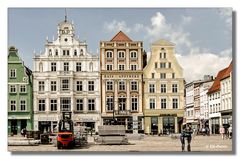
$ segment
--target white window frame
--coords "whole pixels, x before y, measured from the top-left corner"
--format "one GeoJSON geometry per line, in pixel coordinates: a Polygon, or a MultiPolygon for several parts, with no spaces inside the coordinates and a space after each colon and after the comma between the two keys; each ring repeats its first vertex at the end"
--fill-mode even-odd
{"type": "Polygon", "coordinates": [[[95,85],[94,87],[95,83],[94,81],[88,81],[88,91],[89,91],[93,92],[95,89],[95,85]]]}
{"type": "Polygon", "coordinates": [[[61,91],[69,91],[70,89],[70,80],[65,78],[64,78],[62,79],[61,80],[61,91]]]}
{"type": "Polygon", "coordinates": [[[131,99],[131,111],[138,111],[138,97],[136,96],[132,96],[131,99]],[[134,108],[134,109],[133,110],[133,108],[134,108]]]}
{"type": "Polygon", "coordinates": [[[124,59],[125,57],[125,51],[118,51],[118,58],[120,59],[124,59]]]}
{"type": "Polygon", "coordinates": [[[57,63],[55,62],[51,62],[51,72],[56,72],[57,70],[57,63]]]}
{"type": "Polygon", "coordinates": [[[130,54],[130,58],[133,59],[137,59],[138,58],[137,51],[131,51],[130,54]],[[135,54],[135,55],[134,56],[134,54],[135,54]]]}
{"type": "Polygon", "coordinates": [[[56,92],[57,90],[57,81],[50,81],[50,88],[51,92],[56,92]]]}
{"type": "Polygon", "coordinates": [[[113,65],[111,64],[106,64],[106,70],[113,70],[113,65]]]}
{"type": "Polygon", "coordinates": [[[106,99],[106,111],[113,111],[114,105],[113,96],[107,96],[106,99]],[[110,101],[108,100],[111,99],[110,101]]]}
{"type": "Polygon", "coordinates": [[[77,98],[76,101],[76,110],[79,111],[83,111],[84,109],[84,99],[82,98],[77,98]],[[81,108],[83,109],[80,109],[81,108]]]}
{"type": "Polygon", "coordinates": [[[20,85],[20,93],[26,93],[27,92],[27,88],[26,90],[27,86],[25,85],[20,85]],[[24,91],[23,92],[23,90],[24,90],[24,91]]]}
{"type": "Polygon", "coordinates": [[[106,51],[106,58],[109,59],[113,58],[113,51],[106,51]]]}
{"type": "Polygon", "coordinates": [[[172,85],[172,93],[178,93],[178,84],[174,83],[172,85]],[[176,86],[176,87],[175,88],[175,86],[176,86]]]}
{"type": "Polygon", "coordinates": [[[63,70],[64,72],[68,72],[69,70],[69,62],[64,62],[63,65],[63,70]]]}
{"type": "Polygon", "coordinates": [[[149,87],[149,93],[155,93],[156,89],[155,91],[155,84],[154,83],[150,83],[148,87],[149,87]],[[153,86],[153,87],[152,88],[152,86],[153,86]],[[153,90],[153,91],[152,92],[152,90],[153,90]]]}
{"type": "Polygon", "coordinates": [[[60,99],[60,110],[63,111],[71,111],[71,98],[69,97],[63,97],[61,98],[60,99]]]}
{"type": "Polygon", "coordinates": [[[131,70],[137,70],[137,64],[131,64],[131,70]]]}
{"type": "Polygon", "coordinates": [[[41,92],[45,91],[45,82],[43,81],[38,81],[38,91],[41,92]]]}
{"type": "Polygon", "coordinates": [[[57,111],[58,107],[57,108],[57,103],[58,103],[56,98],[52,99],[50,99],[50,111],[54,112],[57,111]],[[53,101],[54,101],[54,102],[53,103],[53,101]],[[53,108],[53,109],[52,110],[52,108],[53,108]],[[55,110],[55,108],[56,108],[56,109],[55,110]]]}
{"type": "Polygon", "coordinates": [[[76,62],[76,72],[81,72],[82,70],[82,63],[80,62],[76,62]]]}
{"type": "Polygon", "coordinates": [[[77,49],[74,49],[74,56],[77,56],[78,52],[77,49]]]}
{"type": "Polygon", "coordinates": [[[82,92],[83,90],[83,81],[79,80],[77,80],[76,83],[76,91],[78,92],[82,92]]]}
{"type": "Polygon", "coordinates": [[[154,98],[149,98],[149,109],[156,109],[156,99],[154,98]]]}
{"type": "Polygon", "coordinates": [[[179,99],[177,98],[172,98],[172,108],[174,109],[178,109],[179,107],[179,99]],[[176,108],[176,106],[177,106],[177,107],[176,108]]]}
{"type": "Polygon", "coordinates": [[[163,109],[167,109],[167,98],[160,98],[160,105],[161,109],[163,109]],[[163,104],[165,104],[165,107],[163,108],[163,104]]]}
{"type": "Polygon", "coordinates": [[[9,92],[12,93],[17,93],[17,85],[10,85],[9,88],[9,92]]]}
{"type": "Polygon", "coordinates": [[[106,90],[109,91],[113,91],[113,85],[114,85],[113,81],[106,81],[106,90]]]}
{"type": "Polygon", "coordinates": [[[12,78],[16,78],[17,76],[17,69],[10,69],[9,73],[9,77],[12,78]]]}
{"type": "Polygon", "coordinates": [[[38,99],[38,111],[43,112],[46,111],[46,100],[45,99],[38,99]],[[40,110],[40,108],[44,110],[40,110]],[[44,108],[44,109],[43,109],[44,108]]]}
{"type": "Polygon", "coordinates": [[[118,69],[121,71],[125,70],[125,64],[118,64],[118,69]]]}
{"type": "Polygon", "coordinates": [[[88,111],[96,111],[96,108],[95,99],[88,99],[88,111]],[[95,109],[92,109],[93,107],[95,109]],[[90,107],[91,109],[89,109],[90,107]]]}
{"type": "Polygon", "coordinates": [[[25,100],[20,100],[20,111],[27,111],[27,101],[25,100]],[[24,108],[26,109],[22,110],[22,106],[26,107],[24,108]],[[21,102],[24,102],[24,105],[22,105],[23,103],[21,102]]]}
{"type": "Polygon", "coordinates": [[[131,90],[134,91],[138,91],[138,81],[131,81],[131,90]],[[133,88],[134,88],[134,89],[133,90],[133,88]]]}
{"type": "Polygon", "coordinates": [[[165,62],[161,62],[160,64],[160,68],[166,68],[166,63],[165,62]]]}
{"type": "Polygon", "coordinates": [[[13,112],[17,111],[17,107],[16,100],[10,100],[10,111],[13,112]],[[15,109],[12,109],[13,106],[15,109]]]}
{"type": "Polygon", "coordinates": [[[160,92],[163,93],[167,93],[167,84],[163,83],[161,84],[160,85],[160,92]]]}
{"type": "Polygon", "coordinates": [[[118,87],[120,91],[125,91],[126,89],[126,82],[124,81],[119,81],[118,84],[119,87],[118,87]]]}

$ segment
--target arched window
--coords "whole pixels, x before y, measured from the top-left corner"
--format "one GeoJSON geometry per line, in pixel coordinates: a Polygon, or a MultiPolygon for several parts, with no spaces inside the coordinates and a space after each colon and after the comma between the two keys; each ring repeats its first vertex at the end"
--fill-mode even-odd
{"type": "Polygon", "coordinates": [[[93,64],[94,63],[90,62],[89,67],[89,71],[93,71],[93,64]]]}

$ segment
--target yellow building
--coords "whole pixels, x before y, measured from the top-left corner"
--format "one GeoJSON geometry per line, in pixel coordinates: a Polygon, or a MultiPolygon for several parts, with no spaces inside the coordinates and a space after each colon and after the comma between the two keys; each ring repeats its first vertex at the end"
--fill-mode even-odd
{"type": "Polygon", "coordinates": [[[110,124],[113,119],[116,120],[118,124],[125,125],[127,132],[143,132],[144,127],[143,124],[144,123],[143,116],[143,103],[142,99],[143,95],[143,87],[142,89],[143,78],[144,56],[146,56],[143,50],[143,43],[140,41],[133,41],[126,35],[121,31],[109,41],[100,41],[100,51],[101,85],[101,101],[102,115],[103,125],[110,124]]]}
{"type": "Polygon", "coordinates": [[[174,54],[175,48],[174,44],[165,40],[159,40],[151,45],[151,54],[147,66],[143,69],[144,74],[143,78],[144,84],[144,122],[145,120],[144,132],[147,134],[162,134],[177,133],[181,131],[181,126],[183,121],[184,111],[184,85],[183,70],[179,64],[174,54]]]}

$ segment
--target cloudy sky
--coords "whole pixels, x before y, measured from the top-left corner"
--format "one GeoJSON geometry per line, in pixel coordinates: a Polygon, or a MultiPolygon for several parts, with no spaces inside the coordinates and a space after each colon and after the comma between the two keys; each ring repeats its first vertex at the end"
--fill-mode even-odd
{"type": "MultiPolygon", "coordinates": [[[[230,8],[198,9],[189,9],[147,8],[131,8],[127,9],[115,8],[110,9],[98,8],[84,8],[74,9],[67,9],[68,20],[73,22],[75,26],[75,33],[82,41],[86,39],[89,51],[98,55],[99,40],[109,40],[120,30],[124,31],[132,40],[139,40],[144,42],[144,49],[150,53],[150,44],[159,39],[165,39],[176,44],[176,55],[180,64],[184,70],[184,76],[187,82],[202,78],[204,74],[209,74],[215,76],[219,70],[228,66],[232,59],[232,11],[230,8]]],[[[37,54],[44,50],[44,43],[47,36],[50,41],[57,33],[57,24],[64,20],[65,8],[54,9],[50,8],[45,9],[41,8],[25,9],[27,8],[10,8],[8,11],[8,46],[14,45],[19,49],[19,53],[25,64],[32,69],[33,63],[33,53],[35,49],[37,54]]]]}

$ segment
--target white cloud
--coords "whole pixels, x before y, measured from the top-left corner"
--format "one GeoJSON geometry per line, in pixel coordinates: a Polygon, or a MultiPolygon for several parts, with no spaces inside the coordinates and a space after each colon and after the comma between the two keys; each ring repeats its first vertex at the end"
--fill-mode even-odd
{"type": "Polygon", "coordinates": [[[229,49],[226,49],[220,52],[220,55],[224,57],[225,56],[231,57],[232,55],[232,48],[227,48],[229,49]]]}
{"type": "Polygon", "coordinates": [[[125,21],[118,21],[114,20],[111,22],[105,22],[104,25],[104,29],[108,32],[116,32],[120,31],[120,30],[125,32],[128,33],[131,31],[131,28],[128,27],[125,21]]]}
{"type": "Polygon", "coordinates": [[[188,50],[189,52],[192,47],[192,43],[189,37],[190,35],[191,34],[185,31],[183,26],[190,22],[193,19],[190,17],[182,16],[182,24],[173,26],[167,22],[165,16],[159,12],[157,12],[151,19],[151,24],[150,26],[146,26],[147,34],[151,42],[159,39],[165,39],[177,44],[177,50],[182,53],[187,50],[188,50]]]}
{"type": "Polygon", "coordinates": [[[188,24],[192,21],[192,17],[188,16],[184,16],[183,14],[182,19],[182,23],[183,25],[188,24]]]}
{"type": "Polygon", "coordinates": [[[132,30],[135,32],[139,32],[144,30],[145,29],[143,24],[142,24],[136,23],[138,24],[135,24],[134,28],[132,30]]]}
{"type": "Polygon", "coordinates": [[[232,8],[222,8],[218,9],[218,12],[221,17],[225,22],[226,28],[227,26],[230,30],[232,27],[232,8]]]}
{"type": "Polygon", "coordinates": [[[193,54],[183,55],[177,54],[176,57],[178,60],[184,71],[184,77],[186,81],[186,82],[190,82],[194,80],[197,80],[203,78],[204,75],[211,75],[214,77],[216,77],[217,73],[222,69],[226,68],[230,63],[231,62],[231,58],[227,56],[222,57],[212,53],[199,53],[197,54],[193,54]]]}

